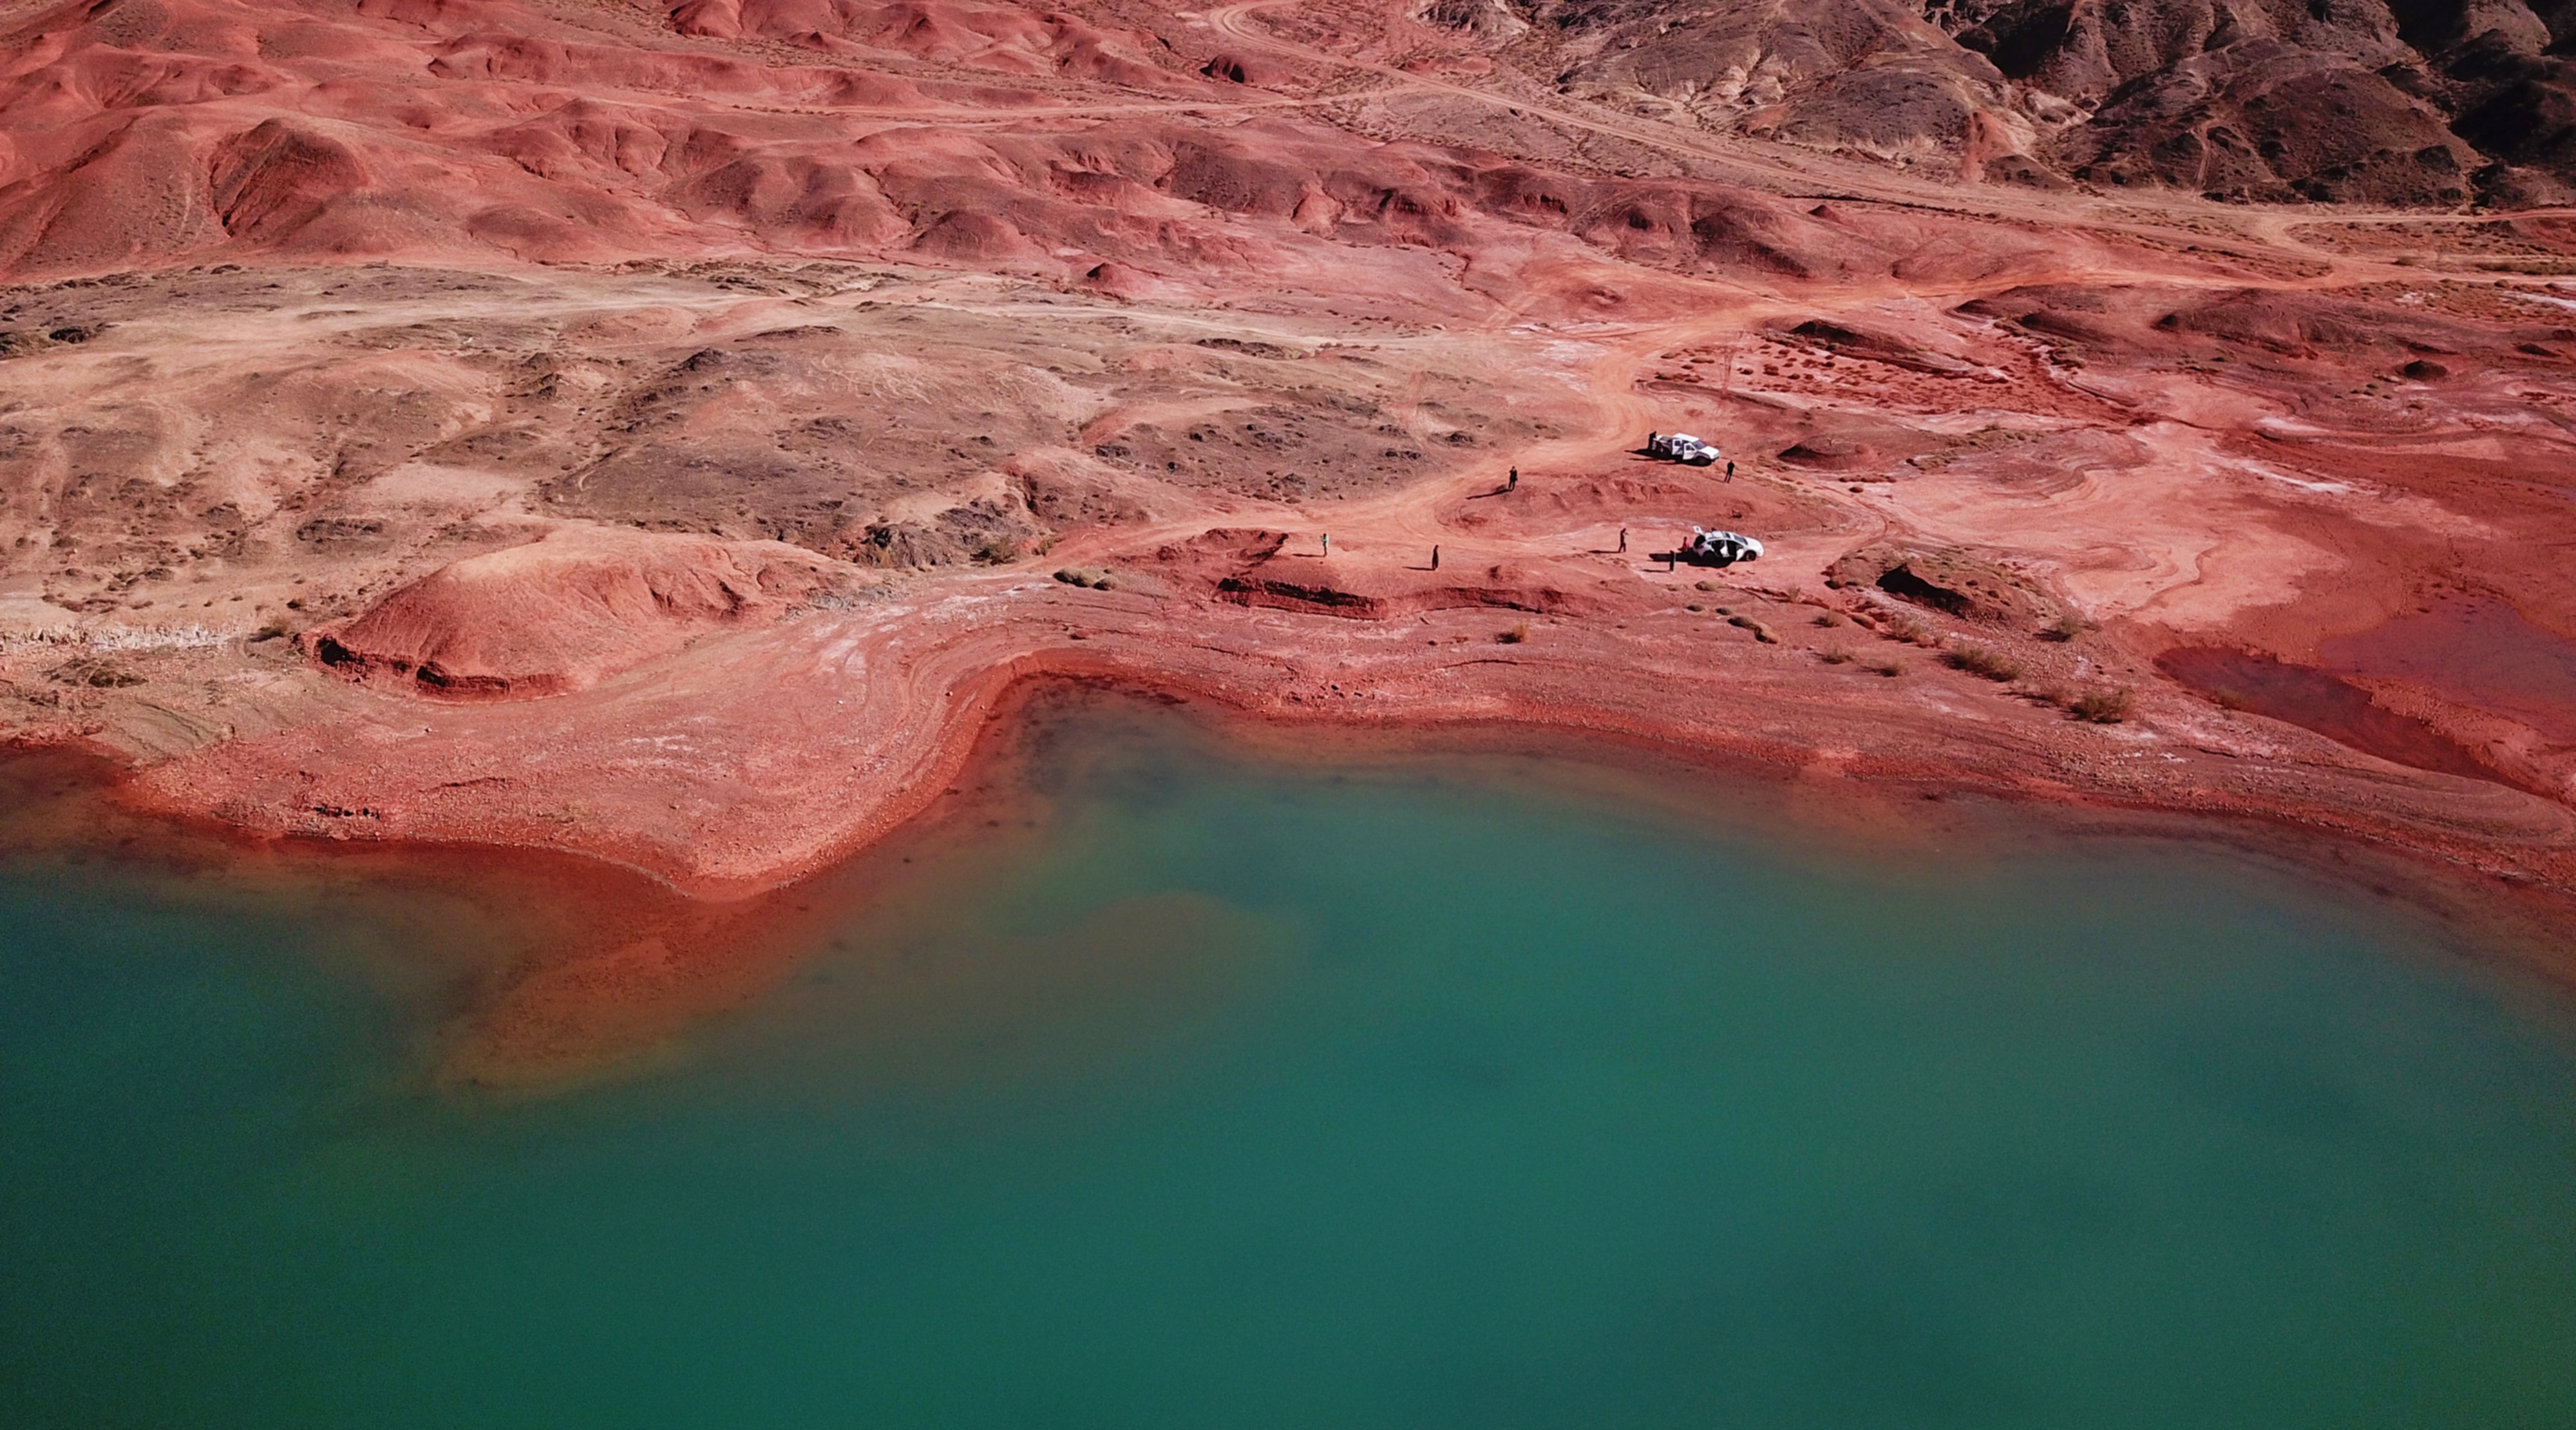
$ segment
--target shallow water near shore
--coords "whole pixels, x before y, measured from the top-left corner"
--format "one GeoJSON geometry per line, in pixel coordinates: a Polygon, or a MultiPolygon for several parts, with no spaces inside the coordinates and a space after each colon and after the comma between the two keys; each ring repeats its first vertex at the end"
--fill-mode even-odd
{"type": "Polygon", "coordinates": [[[0,1420],[13,1426],[995,1426],[1205,1427],[2538,1426],[2576,1422],[2576,1023],[2565,998],[2477,962],[2406,910],[2206,844],[2145,838],[2029,838],[1959,820],[1917,851],[1832,849],[1747,803],[1694,819],[1510,761],[1271,761],[1229,752],[1174,718],[1117,710],[1066,719],[1029,763],[1031,827],[929,845],[766,993],[606,1081],[528,1097],[441,1090],[424,1068],[455,991],[400,957],[418,905],[357,893],[278,904],[181,896],[150,866],[23,859],[0,869],[0,1420]]]}

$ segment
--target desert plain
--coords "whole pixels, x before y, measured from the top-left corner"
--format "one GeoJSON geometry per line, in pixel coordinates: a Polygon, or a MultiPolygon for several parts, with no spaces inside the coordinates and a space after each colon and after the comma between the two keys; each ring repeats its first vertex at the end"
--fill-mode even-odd
{"type": "Polygon", "coordinates": [[[2576,865],[2576,154],[2564,6],[1979,7],[1435,3],[856,4],[854,0],[106,0],[0,12],[0,740],[104,757],[124,805],[241,836],[544,849],[609,861],[708,908],[771,894],[878,841],[956,789],[989,722],[1051,680],[1155,691],[1273,731],[1492,742],[1568,739],[1764,773],[1882,820],[1955,793],[2179,815],[2409,862],[2527,922],[2537,965],[2576,978],[2564,921],[2576,865]],[[1761,559],[1716,569],[1662,560],[1699,526],[1758,537],[1761,559]],[[1683,430],[1724,449],[1707,468],[1652,459],[1647,437],[1683,430]]]}

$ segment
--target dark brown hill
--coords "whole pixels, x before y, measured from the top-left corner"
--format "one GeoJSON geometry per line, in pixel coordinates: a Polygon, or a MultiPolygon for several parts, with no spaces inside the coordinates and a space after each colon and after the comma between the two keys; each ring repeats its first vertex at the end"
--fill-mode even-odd
{"type": "Polygon", "coordinates": [[[2479,201],[2508,206],[2576,199],[2576,2],[2549,0],[1933,0],[1921,10],[1898,0],[1740,0],[1690,7],[1663,0],[1529,0],[1516,50],[1570,93],[1691,119],[1705,126],[1902,161],[1953,163],[1989,179],[2173,187],[2238,201],[2321,201],[2444,207],[2479,201]]]}

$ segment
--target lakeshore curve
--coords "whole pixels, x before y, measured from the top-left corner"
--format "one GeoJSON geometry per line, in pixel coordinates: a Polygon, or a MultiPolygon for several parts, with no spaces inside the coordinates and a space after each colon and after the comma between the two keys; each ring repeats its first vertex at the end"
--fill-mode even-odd
{"type": "MultiPolygon", "coordinates": [[[[1055,680],[1110,685],[1199,700],[1231,719],[1329,745],[1336,732],[1433,748],[1575,743],[1616,761],[1622,749],[1789,782],[1804,799],[1848,802],[1863,819],[1906,819],[1903,800],[1956,792],[2107,810],[2224,817],[2293,844],[2354,840],[2554,905],[2576,893],[2576,811],[2497,784],[2394,766],[2309,733],[2151,686],[2123,724],[2096,725],[1920,655],[1894,679],[1823,659],[1813,615],[1867,604],[1729,585],[1721,597],[1740,610],[1766,611],[1791,640],[1767,646],[1714,614],[1675,609],[1677,598],[1719,595],[1633,573],[1597,597],[1601,617],[1540,623],[1506,646],[1506,611],[1446,608],[1378,622],[1240,606],[1199,593],[1087,592],[1019,573],[943,579],[944,593],[857,611],[819,611],[704,642],[648,672],[546,700],[464,705],[347,690],[344,717],[235,740],[134,771],[122,797],[140,809],[207,817],[263,835],[527,846],[582,854],[638,869],[697,900],[734,901],[776,890],[846,859],[904,825],[954,786],[988,725],[1027,688],[1055,680]]],[[[2576,979],[2565,947],[2537,959],[2576,979]]]]}

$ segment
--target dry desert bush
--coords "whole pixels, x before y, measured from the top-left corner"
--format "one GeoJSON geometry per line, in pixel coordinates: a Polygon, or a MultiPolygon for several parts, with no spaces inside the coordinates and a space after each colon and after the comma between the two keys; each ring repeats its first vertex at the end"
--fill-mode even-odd
{"type": "Polygon", "coordinates": [[[2134,693],[2130,688],[2087,691],[2069,702],[2067,708],[2076,717],[2094,723],[2109,724],[2122,722],[2133,709],[2134,693]]]}
{"type": "Polygon", "coordinates": [[[2024,667],[2008,654],[1986,646],[1963,642],[1951,646],[1943,656],[1944,662],[1953,668],[1997,682],[2008,682],[2020,678],[2024,667]]]}

